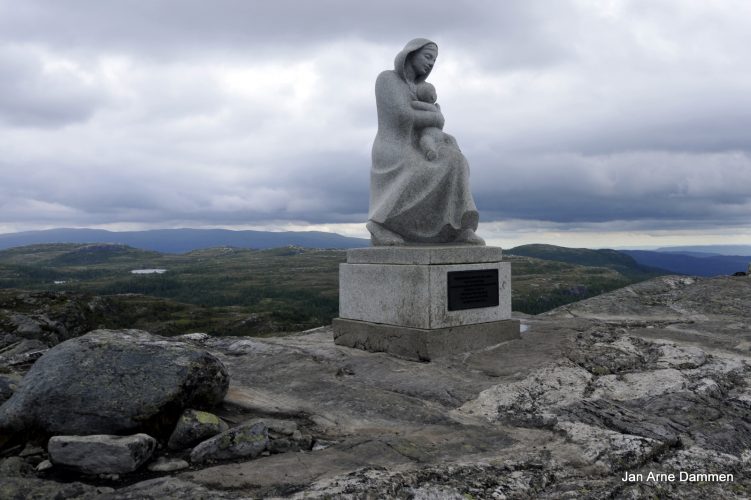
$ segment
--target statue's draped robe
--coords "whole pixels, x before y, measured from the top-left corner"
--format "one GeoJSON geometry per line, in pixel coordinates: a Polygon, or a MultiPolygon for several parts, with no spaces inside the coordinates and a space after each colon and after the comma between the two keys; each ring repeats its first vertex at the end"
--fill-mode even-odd
{"type": "MultiPolygon", "coordinates": [[[[438,158],[428,162],[419,144],[420,133],[415,128],[414,113],[410,102],[416,99],[413,86],[406,82],[404,66],[407,56],[427,44],[406,47],[396,58],[395,69],[382,72],[376,80],[376,99],[378,118],[378,131],[372,149],[372,159],[369,219],[398,234],[408,243],[440,243],[453,241],[462,229],[476,230],[479,216],[469,188],[469,164],[452,139],[439,143],[437,148],[438,158]]],[[[423,75],[417,82],[423,81],[427,75],[423,75]]]]}

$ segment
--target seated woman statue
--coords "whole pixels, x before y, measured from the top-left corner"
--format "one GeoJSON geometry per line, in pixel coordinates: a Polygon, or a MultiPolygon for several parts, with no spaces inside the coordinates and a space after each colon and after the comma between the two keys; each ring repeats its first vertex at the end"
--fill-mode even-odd
{"type": "Polygon", "coordinates": [[[484,245],[484,241],[475,234],[479,216],[469,188],[469,165],[453,137],[447,134],[431,133],[431,154],[427,155],[420,143],[425,130],[443,129],[444,119],[439,106],[422,102],[418,97],[418,86],[425,82],[435,63],[438,50],[436,44],[426,39],[414,39],[396,56],[394,70],[383,71],[376,80],[376,100],[378,119],[378,130],[372,149],[370,211],[367,225],[373,246],[421,244],[459,244],[484,245]]]}

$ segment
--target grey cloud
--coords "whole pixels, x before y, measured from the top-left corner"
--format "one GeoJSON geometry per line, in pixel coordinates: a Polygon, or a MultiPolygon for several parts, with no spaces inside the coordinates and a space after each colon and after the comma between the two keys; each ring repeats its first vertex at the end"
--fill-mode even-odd
{"type": "Polygon", "coordinates": [[[702,222],[748,225],[751,207],[751,156],[741,152],[718,153],[699,153],[638,152],[615,155],[588,156],[572,154],[506,157],[491,168],[483,169],[475,176],[478,208],[490,219],[535,219],[569,223],[600,222],[619,220],[664,219],[673,221],[686,220],[688,228],[702,222]]]}
{"type": "Polygon", "coordinates": [[[552,13],[560,22],[572,16],[574,10],[562,3],[553,13],[551,7],[518,0],[510,1],[436,2],[431,0],[364,2],[333,0],[300,1],[220,0],[209,2],[198,0],[134,0],[126,2],[27,0],[22,3],[7,7],[0,18],[0,37],[23,42],[49,44],[64,50],[105,50],[167,60],[187,55],[220,56],[219,52],[240,54],[248,60],[277,52],[306,52],[319,45],[349,38],[399,45],[416,36],[429,35],[444,38],[446,42],[469,45],[484,59],[507,65],[528,65],[549,62],[568,50],[559,43],[557,28],[561,24],[550,18],[552,13]]]}
{"type": "Polygon", "coordinates": [[[60,224],[66,219],[83,224],[129,223],[214,225],[247,224],[266,221],[362,222],[367,213],[370,151],[376,124],[373,84],[378,71],[388,68],[396,51],[408,38],[425,35],[438,41],[442,51],[434,76],[448,131],[456,136],[471,165],[473,188],[483,221],[508,220],[545,221],[574,228],[594,224],[657,228],[741,226],[751,219],[750,98],[751,66],[745,53],[751,41],[743,11],[672,1],[613,3],[492,1],[460,2],[239,1],[0,1],[0,150],[1,223],[60,224]]]}
{"type": "Polygon", "coordinates": [[[510,149],[532,151],[560,151],[571,150],[594,155],[643,150],[668,151],[715,152],[733,150],[751,151],[751,136],[747,132],[751,122],[751,96],[746,92],[742,93],[717,81],[716,88],[688,90],[655,87],[651,98],[657,101],[652,103],[633,102],[628,96],[613,96],[606,102],[592,102],[590,107],[607,106],[614,108],[608,116],[595,117],[587,116],[551,117],[551,121],[541,123],[540,130],[532,137],[511,143],[510,138],[504,140],[510,149]],[[671,99],[672,103],[658,102],[671,99]]]}
{"type": "Polygon", "coordinates": [[[16,48],[0,48],[0,73],[4,76],[0,80],[0,120],[15,126],[28,126],[55,127],[87,120],[104,101],[105,97],[100,89],[95,88],[67,69],[45,70],[35,51],[16,48]]]}
{"type": "MultiPolygon", "coordinates": [[[[342,222],[363,222],[366,218],[368,203],[368,156],[327,153],[285,158],[281,163],[294,162],[296,169],[271,164],[268,170],[279,173],[258,183],[251,180],[231,183],[216,179],[209,170],[199,174],[194,169],[190,176],[174,176],[175,171],[157,163],[136,168],[123,164],[116,167],[108,166],[104,175],[85,175],[96,168],[70,164],[36,165],[33,175],[19,179],[10,164],[0,162],[0,199],[6,200],[6,205],[0,209],[5,220],[21,220],[42,225],[54,223],[67,216],[89,224],[136,221],[147,223],[163,221],[190,221],[200,225],[251,224],[272,220],[303,220],[313,223],[342,222]]],[[[252,170],[248,168],[238,178],[243,179],[246,173],[252,177],[252,170]]]]}

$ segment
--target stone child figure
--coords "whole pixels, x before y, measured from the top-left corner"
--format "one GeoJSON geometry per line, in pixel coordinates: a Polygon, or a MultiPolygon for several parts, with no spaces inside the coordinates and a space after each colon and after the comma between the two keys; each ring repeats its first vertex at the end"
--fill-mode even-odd
{"type": "MultiPolygon", "coordinates": [[[[440,111],[440,107],[437,103],[437,94],[434,86],[427,82],[423,82],[416,86],[416,94],[417,100],[412,101],[412,107],[417,110],[434,111],[440,111]]],[[[431,161],[437,159],[437,148],[439,143],[443,141],[444,137],[443,131],[437,127],[425,127],[420,132],[419,143],[427,159],[431,161]]]]}
{"type": "Polygon", "coordinates": [[[394,69],[383,71],[376,80],[376,103],[378,118],[378,130],[372,149],[371,183],[369,220],[367,224],[373,245],[448,244],[484,245],[484,241],[475,234],[479,220],[479,216],[469,188],[469,165],[453,138],[442,132],[444,117],[432,94],[428,97],[429,87],[421,88],[432,70],[438,54],[437,44],[427,39],[414,39],[395,58],[394,69]]]}

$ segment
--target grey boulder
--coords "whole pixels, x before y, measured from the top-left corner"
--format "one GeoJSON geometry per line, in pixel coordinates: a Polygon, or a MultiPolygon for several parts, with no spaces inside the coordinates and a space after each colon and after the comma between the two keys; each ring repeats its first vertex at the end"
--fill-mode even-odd
{"type": "Polygon", "coordinates": [[[133,472],[149,459],[153,453],[157,444],[155,439],[145,434],[137,434],[129,436],[97,435],[83,436],[55,436],[50,439],[48,445],[48,453],[53,464],[66,466],[88,474],[119,474],[133,472]]]}
{"type": "Polygon", "coordinates": [[[21,379],[21,377],[15,374],[0,374],[0,404],[8,400],[17,389],[21,379]]]}
{"type": "Polygon", "coordinates": [[[181,416],[177,424],[168,441],[168,448],[175,450],[185,449],[190,448],[203,441],[229,429],[228,425],[215,415],[211,413],[196,410],[188,409],[181,416]]]}
{"type": "Polygon", "coordinates": [[[0,439],[15,432],[34,430],[49,434],[79,435],[98,434],[127,434],[144,431],[165,434],[172,429],[181,412],[186,408],[208,408],[222,402],[229,384],[227,369],[215,356],[202,349],[137,330],[98,330],[54,346],[33,365],[14,394],[0,409],[0,439]]]}
{"type": "Polygon", "coordinates": [[[241,458],[256,458],[267,448],[269,441],[268,430],[264,422],[250,422],[228,430],[201,443],[192,450],[190,457],[191,463],[198,464],[211,461],[241,458]]]}
{"type": "Polygon", "coordinates": [[[16,456],[12,456],[4,459],[0,459],[0,477],[22,477],[31,475],[33,469],[22,457],[16,456]]]}
{"type": "Polygon", "coordinates": [[[19,339],[12,335],[6,335],[0,342],[1,345],[10,340],[10,344],[0,349],[0,369],[7,371],[11,366],[13,371],[18,370],[24,372],[38,359],[47,351],[48,346],[39,340],[35,339],[19,339]]]}

